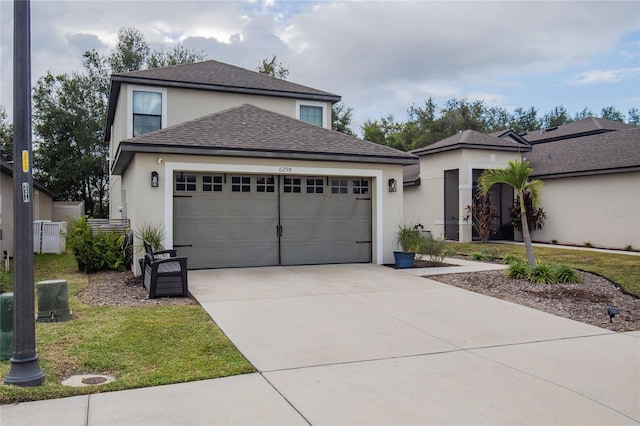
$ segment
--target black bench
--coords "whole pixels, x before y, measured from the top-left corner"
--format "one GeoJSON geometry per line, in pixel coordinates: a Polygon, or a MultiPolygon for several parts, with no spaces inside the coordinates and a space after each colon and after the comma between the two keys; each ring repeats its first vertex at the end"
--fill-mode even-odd
{"type": "Polygon", "coordinates": [[[144,240],[145,254],[143,280],[143,284],[149,293],[149,298],[177,296],[182,297],[188,297],[187,268],[187,257],[176,257],[176,250],[169,250],[153,251],[151,245],[144,240]]]}

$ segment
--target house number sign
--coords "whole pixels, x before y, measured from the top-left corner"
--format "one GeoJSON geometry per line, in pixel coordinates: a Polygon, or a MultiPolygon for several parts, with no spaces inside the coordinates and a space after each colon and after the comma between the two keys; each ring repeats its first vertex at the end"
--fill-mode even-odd
{"type": "Polygon", "coordinates": [[[292,167],[286,166],[282,166],[278,169],[280,173],[292,173],[292,167]]]}
{"type": "Polygon", "coordinates": [[[23,202],[28,203],[30,202],[30,190],[29,185],[27,182],[23,182],[25,183],[22,183],[22,194],[23,202]]]}

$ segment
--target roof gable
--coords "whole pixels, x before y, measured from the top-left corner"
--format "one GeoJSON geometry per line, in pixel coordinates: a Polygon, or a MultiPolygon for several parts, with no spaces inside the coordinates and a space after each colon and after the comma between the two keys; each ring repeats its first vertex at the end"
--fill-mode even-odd
{"type": "Polygon", "coordinates": [[[121,85],[126,84],[146,85],[192,89],[267,96],[336,103],[342,100],[340,96],[332,93],[316,89],[243,68],[213,60],[123,73],[116,73],[111,76],[111,82],[105,132],[105,140],[110,140],[110,127],[113,123],[121,85]]]}
{"type": "Polygon", "coordinates": [[[363,140],[353,136],[305,123],[296,119],[249,105],[243,105],[170,127],[121,141],[113,168],[114,175],[122,173],[136,152],[154,152],[230,156],[309,159],[333,161],[347,161],[400,164],[413,164],[419,162],[416,156],[395,149],[363,140]]]}
{"type": "Polygon", "coordinates": [[[501,150],[518,152],[519,151],[527,151],[531,148],[525,143],[521,143],[512,138],[510,134],[503,132],[501,137],[488,135],[478,131],[472,130],[466,130],[457,134],[422,148],[410,152],[419,156],[452,150],[465,148],[472,149],[482,149],[501,150]]]}

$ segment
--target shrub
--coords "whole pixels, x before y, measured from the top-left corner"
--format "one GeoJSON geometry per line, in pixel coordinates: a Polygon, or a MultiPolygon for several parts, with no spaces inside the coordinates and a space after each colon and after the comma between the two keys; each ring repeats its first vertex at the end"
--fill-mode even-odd
{"type": "Polygon", "coordinates": [[[417,251],[419,254],[426,255],[429,261],[435,263],[444,263],[446,245],[445,241],[443,237],[436,238],[428,237],[422,237],[417,251]]]}
{"type": "Polygon", "coordinates": [[[634,249],[632,245],[633,244],[630,244],[626,246],[624,250],[627,251],[634,251],[634,249]]]}
{"type": "Polygon", "coordinates": [[[528,279],[529,267],[525,262],[521,261],[519,262],[514,262],[509,264],[509,268],[505,271],[505,275],[510,278],[517,279],[528,279]]]}
{"type": "MultiPolygon", "coordinates": [[[[527,222],[530,231],[541,230],[547,218],[547,214],[542,207],[534,207],[533,205],[531,192],[527,190],[523,193],[526,212],[527,222]]],[[[513,207],[510,210],[511,224],[517,231],[522,232],[522,225],[520,209],[520,198],[516,197],[513,207]]]]}
{"type": "Polygon", "coordinates": [[[423,237],[421,231],[422,225],[400,224],[397,231],[396,235],[396,239],[402,250],[406,252],[418,252],[422,244],[423,237]]]}
{"type": "Polygon", "coordinates": [[[513,254],[508,254],[502,259],[502,263],[509,265],[513,264],[514,263],[524,263],[524,260],[518,256],[517,256],[513,254]]]}
{"type": "Polygon", "coordinates": [[[466,214],[463,220],[467,221],[471,220],[474,228],[475,228],[483,243],[488,243],[490,235],[496,232],[493,228],[493,221],[497,213],[497,207],[491,205],[489,195],[482,195],[478,189],[477,195],[474,198],[471,205],[465,206],[466,214]]]}
{"type": "Polygon", "coordinates": [[[556,282],[561,283],[579,283],[582,281],[580,276],[576,272],[574,269],[566,265],[560,264],[556,264],[554,267],[554,273],[556,280],[556,282]]]}
{"type": "Polygon", "coordinates": [[[443,254],[444,257],[451,257],[457,255],[457,251],[456,250],[453,246],[447,245],[446,244],[443,254]]]}
{"type": "Polygon", "coordinates": [[[585,242],[584,245],[585,247],[592,248],[593,246],[591,242],[589,241],[585,242]]]}
{"type": "Polygon", "coordinates": [[[496,260],[501,259],[502,256],[500,250],[493,248],[487,248],[479,251],[480,252],[475,252],[470,255],[472,259],[477,260],[496,260]]]}
{"type": "Polygon", "coordinates": [[[138,254],[144,254],[145,252],[143,241],[144,239],[151,244],[153,251],[158,251],[164,249],[162,242],[164,238],[164,226],[161,224],[154,224],[144,223],[135,229],[134,234],[136,241],[134,246],[138,254]]]}
{"type": "Polygon", "coordinates": [[[558,244],[558,240],[556,239],[552,239],[551,242],[552,244],[556,245],[558,244]]]}
{"type": "Polygon", "coordinates": [[[478,252],[475,252],[471,253],[470,257],[475,260],[486,260],[487,258],[486,254],[482,251],[478,252]]]}
{"type": "Polygon", "coordinates": [[[527,277],[532,282],[548,284],[552,284],[557,282],[554,265],[540,262],[534,267],[529,269],[527,277]]]}
{"type": "Polygon", "coordinates": [[[98,234],[94,235],[88,225],[86,216],[72,222],[71,229],[67,236],[67,243],[74,255],[80,271],[88,273],[106,269],[122,269],[125,263],[124,254],[121,248],[124,237],[112,232],[98,234]]]}

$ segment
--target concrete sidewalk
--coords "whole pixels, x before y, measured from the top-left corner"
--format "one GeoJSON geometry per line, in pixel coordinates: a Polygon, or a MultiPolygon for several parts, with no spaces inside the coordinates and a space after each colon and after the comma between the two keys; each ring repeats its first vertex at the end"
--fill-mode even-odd
{"type": "Polygon", "coordinates": [[[616,333],[471,292],[397,270],[375,265],[327,265],[311,266],[189,271],[190,291],[260,373],[190,383],[4,406],[0,407],[0,422],[3,426],[17,424],[113,425],[120,424],[395,424],[640,424],[640,332],[616,333]]]}

